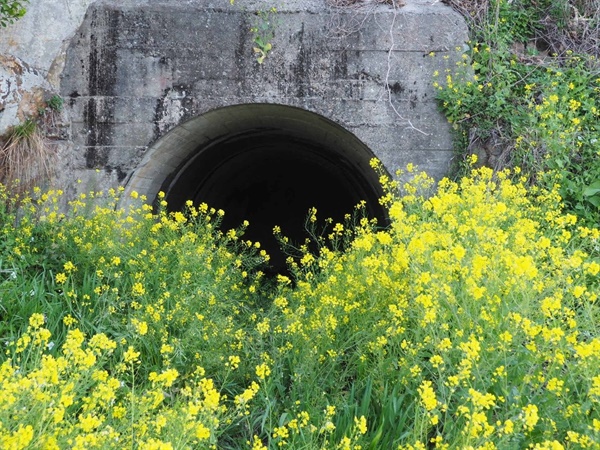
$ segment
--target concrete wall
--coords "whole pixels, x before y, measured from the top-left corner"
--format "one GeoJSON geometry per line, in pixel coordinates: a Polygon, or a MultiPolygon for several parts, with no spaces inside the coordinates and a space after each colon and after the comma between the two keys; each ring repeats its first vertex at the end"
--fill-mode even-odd
{"type": "MultiPolygon", "coordinates": [[[[32,2],[27,6],[28,11],[23,18],[6,28],[0,30],[0,135],[10,126],[16,124],[23,118],[18,116],[17,112],[24,93],[33,91],[39,88],[49,91],[58,91],[67,48],[71,39],[81,24],[86,11],[93,0],[48,0],[32,2]]],[[[27,106],[23,104],[20,109],[28,110],[27,106]]],[[[24,103],[32,101],[27,98],[24,103]]]]}
{"type": "Polygon", "coordinates": [[[61,166],[57,183],[76,189],[101,188],[125,183],[154,142],[189,119],[224,106],[252,103],[269,103],[299,107],[331,119],[361,139],[391,172],[412,161],[438,179],[446,173],[452,156],[450,128],[436,108],[431,74],[452,66],[457,57],[456,49],[468,38],[463,18],[438,1],[407,0],[402,8],[366,1],[362,8],[330,8],[325,0],[239,0],[231,7],[228,0],[47,0],[32,3],[25,19],[0,33],[1,60],[0,131],[17,122],[25,91],[39,87],[43,92],[59,91],[66,105],[67,139],[61,143],[61,166]],[[262,23],[258,12],[268,10],[274,3],[278,10],[272,20],[273,48],[262,65],[257,64],[251,28],[262,23]],[[85,180],[78,186],[75,179],[85,180]]]}

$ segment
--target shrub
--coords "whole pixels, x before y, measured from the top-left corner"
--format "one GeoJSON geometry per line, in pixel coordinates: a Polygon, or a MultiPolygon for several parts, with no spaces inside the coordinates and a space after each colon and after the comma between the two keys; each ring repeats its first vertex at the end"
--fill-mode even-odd
{"type": "MultiPolygon", "coordinates": [[[[434,85],[439,89],[440,106],[453,125],[457,135],[457,150],[461,156],[457,159],[464,162],[471,153],[479,154],[481,162],[497,169],[519,166],[534,183],[540,183],[550,190],[557,183],[567,211],[577,215],[589,225],[600,224],[600,198],[598,181],[600,175],[598,125],[600,80],[597,60],[600,22],[599,11],[584,2],[567,1],[553,2],[532,2],[493,0],[488,2],[475,2],[480,6],[470,11],[472,38],[470,48],[455,70],[439,75],[434,85]]],[[[468,163],[457,169],[458,177],[468,172],[468,163]]]]}

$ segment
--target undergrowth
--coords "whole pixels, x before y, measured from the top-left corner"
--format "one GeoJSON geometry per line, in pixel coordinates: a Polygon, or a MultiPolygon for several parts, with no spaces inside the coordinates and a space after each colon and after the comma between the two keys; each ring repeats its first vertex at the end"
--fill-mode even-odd
{"type": "Polygon", "coordinates": [[[599,318],[600,233],[597,222],[600,193],[597,133],[599,80],[594,55],[584,54],[585,40],[549,39],[560,29],[576,29],[589,40],[598,16],[574,26],[572,5],[582,12],[587,2],[494,2],[469,2],[472,17],[479,20],[469,51],[455,71],[437,75],[440,101],[467,153],[475,153],[498,170],[471,168],[476,158],[467,156],[455,181],[443,179],[432,194],[432,182],[423,174],[410,173],[413,181],[402,186],[381,175],[386,194],[382,199],[392,223],[387,229],[377,229],[366,219],[352,226],[336,225],[329,236],[315,236],[320,248],[305,246],[290,267],[291,274],[267,283],[261,269],[269,257],[257,244],[244,239],[243,229],[219,231],[223,212],[189,202],[185,211],[168,213],[163,199],[158,213],[136,193],[128,210],[118,208],[120,191],[86,193],[62,211],[60,190],[11,194],[0,184],[0,448],[279,449],[563,449],[600,448],[600,351],[599,318]]]}
{"type": "Polygon", "coordinates": [[[436,194],[428,195],[432,181],[420,173],[397,194],[397,183],[382,175],[387,194],[382,198],[392,220],[388,230],[375,229],[366,219],[353,228],[335,227],[327,240],[346,240],[344,253],[325,247],[296,261],[291,277],[279,276],[275,286],[265,284],[260,269],[269,257],[243,238],[243,230],[219,231],[220,211],[189,203],[185,212],[156,212],[140,198],[129,210],[115,209],[120,192],[82,194],[63,214],[58,207],[61,192],[36,190],[32,197],[14,199],[3,189],[0,195],[0,315],[0,447],[5,448],[125,448],[156,449],[193,448],[270,449],[589,448],[600,446],[600,337],[598,333],[598,275],[600,271],[600,232],[581,225],[575,216],[562,214],[559,192],[526,187],[519,171],[495,173],[483,167],[457,182],[442,180],[436,194]]]}
{"type": "Polygon", "coordinates": [[[469,19],[471,35],[469,49],[455,69],[437,75],[436,85],[442,110],[453,124],[457,139],[457,177],[468,173],[467,155],[476,153],[482,163],[494,168],[521,167],[531,183],[542,185],[549,189],[557,185],[567,211],[576,215],[590,225],[600,224],[600,148],[598,123],[600,115],[600,9],[597,2],[582,0],[536,1],[479,0],[472,2],[449,0],[469,19]]]}

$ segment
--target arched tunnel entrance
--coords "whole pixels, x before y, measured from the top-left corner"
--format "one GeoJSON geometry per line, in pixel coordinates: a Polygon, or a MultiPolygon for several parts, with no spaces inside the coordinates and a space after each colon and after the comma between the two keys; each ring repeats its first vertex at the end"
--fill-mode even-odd
{"type": "Polygon", "coordinates": [[[321,222],[317,227],[325,227],[324,219],[332,218],[334,223],[343,221],[345,214],[352,213],[356,204],[366,200],[366,213],[382,224],[386,222],[386,213],[378,201],[382,194],[377,175],[368,164],[374,154],[353,134],[323,116],[294,107],[268,104],[250,104],[226,107],[211,111],[179,126],[157,141],[151,148],[129,182],[126,189],[146,193],[149,199],[155,198],[159,190],[165,192],[169,210],[180,210],[188,199],[197,204],[205,201],[209,206],[226,211],[221,227],[225,230],[238,227],[245,219],[250,222],[243,238],[258,242],[270,254],[272,271],[279,272],[285,271],[285,258],[272,232],[276,224],[292,242],[302,243],[307,236],[305,221],[310,207],[316,207],[321,222]]]}

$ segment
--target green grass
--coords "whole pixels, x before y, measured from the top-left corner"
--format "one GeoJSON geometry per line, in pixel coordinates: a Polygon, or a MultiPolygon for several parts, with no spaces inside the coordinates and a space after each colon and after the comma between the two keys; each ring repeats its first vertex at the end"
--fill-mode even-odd
{"type": "Polygon", "coordinates": [[[595,448],[600,443],[600,387],[598,317],[599,230],[580,226],[575,216],[563,214],[558,192],[526,188],[518,174],[480,170],[456,183],[442,180],[436,193],[426,198],[431,181],[421,174],[397,196],[395,183],[384,179],[389,194],[384,198],[393,222],[387,231],[374,229],[368,221],[333,233],[327,240],[347,242],[344,253],[323,247],[312,258],[301,258],[292,269],[294,282],[285,276],[267,283],[259,270],[267,257],[237,231],[219,232],[219,213],[201,204],[182,213],[156,215],[143,202],[126,212],[114,207],[120,193],[91,193],[75,201],[63,215],[58,210],[60,192],[40,193],[19,200],[17,210],[4,190],[0,226],[3,239],[0,254],[0,343],[5,351],[0,358],[0,442],[3,448],[281,448],[306,449],[355,448],[595,448]]]}

